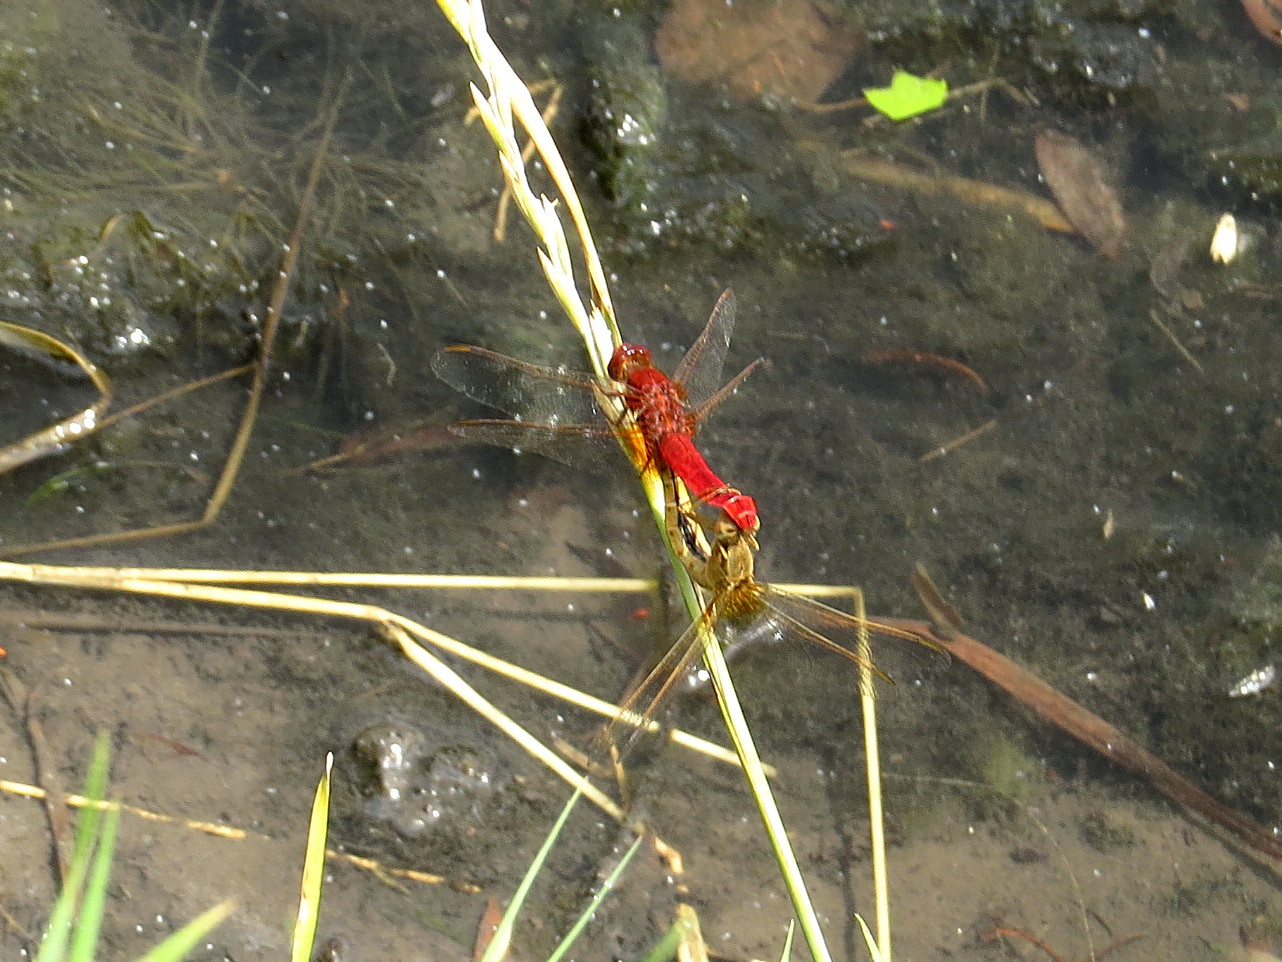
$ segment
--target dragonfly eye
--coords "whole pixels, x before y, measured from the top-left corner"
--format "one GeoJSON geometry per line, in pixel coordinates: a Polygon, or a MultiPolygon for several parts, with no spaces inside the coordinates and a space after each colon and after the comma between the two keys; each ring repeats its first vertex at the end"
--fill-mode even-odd
{"type": "Polygon", "coordinates": [[[607,367],[607,372],[614,380],[626,382],[634,370],[653,367],[652,353],[646,348],[638,345],[622,344],[615,351],[607,367]]]}

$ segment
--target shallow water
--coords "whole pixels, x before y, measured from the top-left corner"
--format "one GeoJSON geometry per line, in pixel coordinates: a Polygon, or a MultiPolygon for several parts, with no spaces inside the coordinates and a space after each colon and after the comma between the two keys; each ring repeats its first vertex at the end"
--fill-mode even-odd
{"type": "MultiPolygon", "coordinates": [[[[1114,261],[1016,216],[849,179],[839,151],[861,138],[859,127],[725,103],[672,83],[673,126],[702,132],[720,190],[739,177],[778,243],[719,245],[710,230],[639,249],[602,203],[592,213],[609,261],[621,328],[672,367],[725,286],[735,288],[740,316],[727,368],[769,358],[699,437],[721,474],[756,497],[764,519],[759,573],[770,580],[862,585],[873,613],[918,615],[907,575],[922,561],[976,635],[1130,733],[1204,787],[1267,825],[1277,825],[1276,693],[1230,700],[1233,682],[1271,660],[1278,482],[1277,343],[1267,275],[1278,254],[1270,224],[1253,208],[1241,213],[1258,244],[1227,269],[1202,255],[1222,200],[1136,159],[1120,168],[1131,243],[1114,261]],[[1148,279],[1150,259],[1182,233],[1193,238],[1181,281],[1204,305],[1172,313],[1148,279]],[[868,351],[915,349],[962,359],[990,389],[931,370],[859,362],[868,351]],[[836,211],[851,217],[860,253],[817,252],[813,241],[836,211]],[[1195,371],[1149,318],[1156,310],[1203,366],[1195,371]],[[993,420],[996,426],[941,458],[925,456],[993,420]]],[[[105,147],[71,78],[53,106],[80,113],[61,154],[33,134],[10,156],[11,240],[90,259],[130,308],[77,330],[88,288],[58,273],[9,315],[94,345],[127,403],[238,362],[252,350],[245,311],[261,305],[305,175],[324,99],[354,66],[283,340],[280,364],[231,502],[211,527],[187,536],[40,557],[53,563],[525,575],[654,575],[663,558],[625,471],[602,479],[533,457],[443,443],[322,474],[300,471],[352,433],[479,413],[430,377],[426,362],[440,345],[467,340],[543,363],[582,363],[518,225],[501,248],[490,239],[497,174],[482,131],[463,124],[471,68],[434,9],[357,23],[319,4],[308,19],[235,4],[212,30],[203,80],[189,72],[202,19],[125,29],[113,72],[153,99],[185,89],[211,98],[226,128],[187,105],[173,108],[171,137],[201,135],[201,151],[135,140],[148,165],[102,160],[111,182],[57,201],[21,169],[85,176],[105,147]],[[217,236],[239,256],[205,265],[190,297],[156,295],[175,275],[173,249],[98,235],[112,211],[138,208],[190,246],[217,236]],[[138,323],[154,334],[152,350],[112,355],[113,325],[138,323]]],[[[342,962],[466,954],[486,897],[506,899],[567,795],[563,786],[361,625],[309,616],[10,586],[3,589],[8,668],[28,686],[65,788],[78,785],[96,728],[113,732],[113,791],[142,808],[250,829],[240,843],[131,819],[124,824],[106,942],[124,958],[228,894],[241,906],[194,959],[280,958],[286,944],[311,792],[325,752],[336,752],[335,846],[455,883],[396,887],[348,865],[332,868],[320,931],[343,941],[342,962]],[[410,749],[377,777],[369,747],[410,749]]],[[[1025,930],[1074,960],[1129,934],[1145,937],[1116,955],[1191,959],[1236,946],[1238,928],[1277,905],[1273,878],[1183,817],[1149,787],[1033,718],[959,664],[939,664],[897,689],[882,712],[898,951],[903,958],[1037,956],[1028,941],[987,942],[994,925],[1025,930]]],[[[824,656],[771,649],[751,652],[734,667],[764,752],[780,767],[780,803],[837,956],[860,952],[852,912],[871,913],[860,743],[851,673],[824,656]]],[[[152,410],[87,447],[0,478],[4,546],[198,516],[245,397],[232,382],[152,410]],[[98,462],[55,497],[27,500],[53,474],[98,462]]],[[[636,804],[685,862],[687,885],[712,948],[733,958],[776,955],[791,912],[747,795],[729,768],[671,749],[643,767],[636,804]]],[[[654,597],[565,594],[346,590],[333,596],[386,606],[492,653],[613,701],[665,629],[654,597]]],[[[1060,124],[1116,155],[1133,143],[1126,115],[1083,117],[993,99],[901,131],[900,154],[927,155],[956,172],[1038,193],[1032,134],[1060,124]]],[[[582,805],[517,943],[523,956],[547,951],[624,841],[608,819],[582,805]]],[[[20,925],[0,932],[4,958],[31,945],[53,895],[45,817],[32,801],[2,797],[0,839],[9,855],[0,904],[20,925]]],[[[668,926],[677,896],[668,867],[646,848],[587,933],[583,957],[634,956],[668,926]]],[[[593,719],[468,666],[457,669],[535,734],[591,744],[593,719]]],[[[78,403],[71,388],[27,358],[3,359],[3,403],[24,430],[78,403]]],[[[527,77],[561,24],[521,5],[490,16],[527,77]]],[[[5,713],[2,777],[35,778],[19,715],[5,713]]],[[[716,709],[696,696],[673,708],[682,725],[716,738],[716,709]]],[[[573,87],[553,130],[572,144],[579,104],[573,87]]],[[[1245,50],[1243,71],[1260,70],[1272,51],[1245,50]]]]}

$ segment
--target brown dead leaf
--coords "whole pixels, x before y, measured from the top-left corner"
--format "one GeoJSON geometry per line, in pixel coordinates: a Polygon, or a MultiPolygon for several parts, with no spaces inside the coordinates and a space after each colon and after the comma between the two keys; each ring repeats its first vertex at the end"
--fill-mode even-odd
{"type": "Polygon", "coordinates": [[[1053,131],[1046,131],[1037,135],[1035,142],[1036,155],[1043,178],[1069,221],[1098,251],[1111,258],[1118,257],[1124,245],[1126,223],[1117,192],[1111,184],[1103,164],[1082,144],[1068,135],[1053,131]]]}
{"type": "Polygon", "coordinates": [[[1251,22],[1260,34],[1276,44],[1282,44],[1282,7],[1273,0],[1242,0],[1242,4],[1251,22]]]}
{"type": "Polygon", "coordinates": [[[693,82],[723,85],[734,98],[751,101],[770,96],[815,102],[849,62],[864,37],[862,31],[838,19],[809,0],[742,0],[730,6],[723,0],[674,0],[656,36],[656,48],[662,67],[693,82]]]}

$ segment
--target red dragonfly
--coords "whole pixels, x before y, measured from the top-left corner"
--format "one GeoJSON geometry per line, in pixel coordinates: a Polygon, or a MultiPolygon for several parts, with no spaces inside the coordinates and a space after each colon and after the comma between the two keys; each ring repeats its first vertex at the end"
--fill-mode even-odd
{"type": "Polygon", "coordinates": [[[597,392],[609,395],[592,375],[535,365],[478,347],[449,346],[433,358],[432,369],[441,379],[474,400],[513,414],[518,420],[469,420],[450,428],[461,436],[523,450],[534,450],[576,465],[588,460],[574,454],[569,439],[596,439],[613,446],[621,433],[631,450],[644,451],[649,462],[678,476],[696,500],[722,510],[738,529],[752,534],[761,527],[754,499],[725,483],[710,467],[692,440],[702,419],[731,394],[762,361],[756,360],[718,390],[717,385],[735,321],[735,295],[728,289],[720,297],[704,329],[670,377],[654,366],[652,353],[645,347],[625,343],[616,349],[608,365],[608,374],[620,384],[616,394],[634,417],[634,425],[614,426],[597,403],[597,392]]]}

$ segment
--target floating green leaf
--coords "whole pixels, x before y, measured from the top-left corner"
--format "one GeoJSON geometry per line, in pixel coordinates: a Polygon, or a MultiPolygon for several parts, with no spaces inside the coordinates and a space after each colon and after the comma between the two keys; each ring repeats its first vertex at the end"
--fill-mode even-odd
{"type": "Polygon", "coordinates": [[[896,121],[903,120],[938,108],[946,101],[949,87],[945,80],[917,76],[904,71],[895,71],[889,87],[864,89],[863,93],[870,105],[883,114],[896,121]]]}

